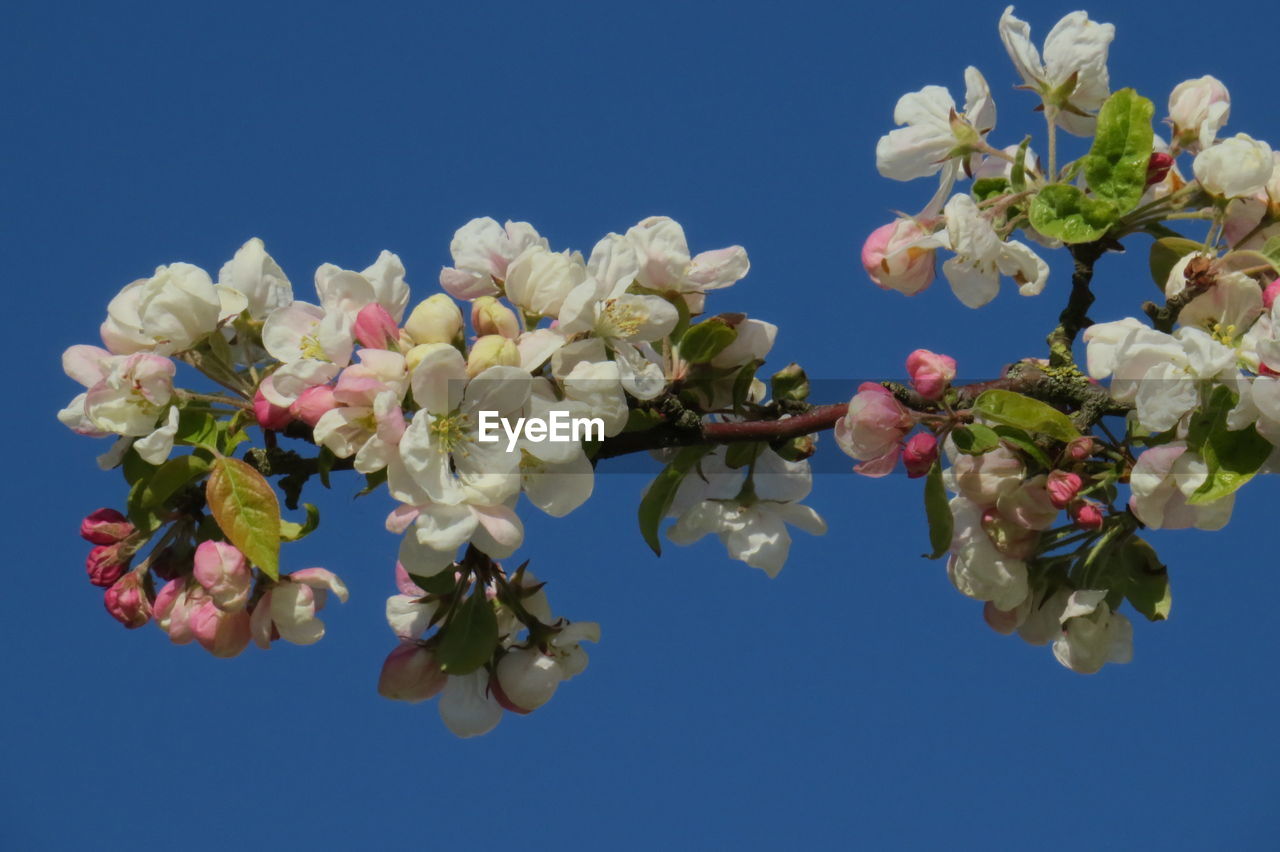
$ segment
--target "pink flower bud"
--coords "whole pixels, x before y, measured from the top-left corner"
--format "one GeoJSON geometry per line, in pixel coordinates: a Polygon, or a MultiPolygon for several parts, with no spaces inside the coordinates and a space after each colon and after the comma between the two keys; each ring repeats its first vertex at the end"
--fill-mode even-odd
{"type": "Polygon", "coordinates": [[[317,385],[309,388],[301,393],[295,402],[291,405],[290,410],[295,417],[314,427],[325,413],[337,407],[337,403],[334,397],[334,389],[328,385],[317,385]]]}
{"type": "Polygon", "coordinates": [[[1103,525],[1103,513],[1100,505],[1092,501],[1082,500],[1073,505],[1070,510],[1071,517],[1078,527],[1088,530],[1099,530],[1103,525]]]}
{"type": "Polygon", "coordinates": [[[1049,473],[1046,486],[1052,505],[1059,509],[1064,509],[1070,504],[1083,486],[1083,480],[1077,473],[1061,470],[1054,470],[1049,473]]]}
{"type": "Polygon", "coordinates": [[[1150,156],[1147,170],[1146,185],[1151,186],[1162,182],[1167,176],[1174,163],[1174,159],[1170,154],[1163,152],[1153,152],[1150,156]]]}
{"type": "Polygon", "coordinates": [[[552,697],[563,677],[560,668],[555,659],[534,648],[522,648],[509,651],[497,664],[491,686],[496,682],[494,693],[500,704],[519,713],[527,713],[543,705],[552,697]]]}
{"type": "Polygon", "coordinates": [[[274,404],[265,397],[260,387],[255,393],[253,404],[254,413],[259,425],[268,430],[281,430],[287,427],[294,419],[289,409],[274,404]]]}
{"type": "Polygon", "coordinates": [[[235,657],[246,648],[250,640],[250,614],[244,610],[229,612],[217,607],[212,600],[207,600],[194,608],[188,617],[190,629],[201,646],[216,657],[225,658],[235,657]]]}
{"type": "Polygon", "coordinates": [[[900,219],[874,230],[863,245],[861,255],[862,263],[871,280],[883,289],[892,289],[910,296],[926,289],[934,280],[936,247],[930,238],[914,220],[900,219]]]}
{"type": "Polygon", "coordinates": [[[367,305],[358,312],[354,325],[354,335],[362,346],[373,349],[388,349],[397,346],[400,338],[400,330],[392,316],[379,304],[375,302],[367,305]]]}
{"type": "Polygon", "coordinates": [[[118,580],[128,567],[131,556],[124,554],[122,544],[118,543],[110,545],[98,545],[91,550],[86,560],[86,571],[92,584],[101,587],[108,587],[112,585],[118,580]]]}
{"type": "Polygon", "coordinates": [[[983,615],[984,619],[990,628],[1003,635],[1010,635],[1018,628],[1020,620],[1020,613],[1018,609],[1010,611],[1000,610],[990,600],[984,603],[983,615]]]}
{"type": "Polygon", "coordinates": [[[251,590],[253,574],[243,554],[233,546],[225,542],[205,541],[197,547],[194,559],[194,577],[207,592],[215,606],[227,612],[239,611],[245,607],[251,590]]]}
{"type": "Polygon", "coordinates": [[[104,604],[108,612],[128,629],[134,629],[147,623],[152,618],[152,606],[144,588],[142,576],[137,572],[131,572],[126,574],[106,590],[104,597],[104,604]]]}
{"type": "Polygon", "coordinates": [[[938,443],[936,438],[931,432],[921,432],[912,436],[906,443],[903,450],[903,461],[909,477],[916,478],[927,475],[938,456],[938,443]]]}
{"type": "Polygon", "coordinates": [[[914,420],[909,411],[883,386],[868,382],[861,385],[849,404],[847,412],[836,424],[834,433],[836,442],[846,454],[864,463],[855,466],[854,470],[864,475],[876,477],[887,475],[893,469],[901,452],[903,439],[914,426],[914,420]]]}
{"type": "Polygon", "coordinates": [[[186,644],[196,639],[190,624],[191,615],[203,602],[203,590],[197,586],[194,591],[188,588],[186,579],[176,579],[168,582],[159,592],[153,605],[154,616],[158,626],[168,634],[171,641],[176,644],[186,644]]]}
{"type": "Polygon", "coordinates": [[[913,387],[926,399],[938,399],[956,375],[956,361],[951,357],[937,354],[925,349],[917,349],[908,356],[906,365],[913,387]]]}
{"type": "Polygon", "coordinates": [[[393,650],[385,660],[379,677],[378,692],[386,698],[414,703],[432,698],[442,690],[447,679],[431,651],[413,642],[405,642],[393,650]]]}
{"type": "Polygon", "coordinates": [[[1069,458],[1075,461],[1085,461],[1096,452],[1096,445],[1093,439],[1087,436],[1082,436],[1071,441],[1068,445],[1066,451],[1069,458]]]}
{"type": "Polygon", "coordinates": [[[1278,295],[1280,295],[1280,277],[1270,283],[1265,289],[1263,295],[1263,300],[1265,307],[1270,311],[1278,295]]]}
{"type": "Polygon", "coordinates": [[[109,545],[114,544],[126,538],[134,532],[134,527],[123,514],[111,508],[100,508],[83,519],[79,533],[85,540],[98,545],[109,545]]]}

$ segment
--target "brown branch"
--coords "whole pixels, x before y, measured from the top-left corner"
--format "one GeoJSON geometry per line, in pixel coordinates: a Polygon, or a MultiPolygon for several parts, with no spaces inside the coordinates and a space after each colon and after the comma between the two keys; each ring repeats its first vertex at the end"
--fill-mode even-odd
{"type": "Polygon", "coordinates": [[[1092,324],[1086,313],[1096,299],[1090,288],[1095,263],[1112,245],[1102,242],[1074,244],[1069,249],[1074,261],[1071,291],[1066,305],[1059,316],[1059,324],[1049,336],[1051,366],[1059,367],[1075,364],[1071,349],[1080,331],[1092,324]]]}
{"type": "Polygon", "coordinates": [[[605,440],[595,458],[599,459],[669,447],[686,446],[708,443],[723,444],[743,442],[775,442],[830,429],[848,409],[847,402],[813,407],[806,412],[783,419],[704,423],[695,428],[685,428],[672,424],[664,424],[644,431],[624,433],[605,440]]]}

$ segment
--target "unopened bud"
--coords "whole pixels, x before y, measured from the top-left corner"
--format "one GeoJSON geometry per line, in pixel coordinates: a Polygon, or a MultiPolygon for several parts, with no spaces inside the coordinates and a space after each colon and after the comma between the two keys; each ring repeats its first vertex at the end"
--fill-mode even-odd
{"type": "Polygon", "coordinates": [[[1066,453],[1069,458],[1074,461],[1084,461],[1091,457],[1096,451],[1096,445],[1093,439],[1087,436],[1082,436],[1071,441],[1067,446],[1066,453]]]}
{"type": "Polygon", "coordinates": [[[386,698],[414,703],[432,698],[442,690],[447,679],[431,651],[413,642],[405,642],[394,649],[385,660],[379,677],[378,692],[386,698]]]}
{"type": "Polygon", "coordinates": [[[990,601],[984,603],[983,615],[984,619],[990,628],[1003,635],[1011,635],[1019,626],[1023,614],[1017,609],[1009,611],[1001,610],[990,601]]]}
{"type": "Polygon", "coordinates": [[[1093,501],[1082,500],[1071,506],[1070,515],[1077,526],[1087,530],[1097,530],[1102,528],[1104,519],[1101,506],[1093,501]]]}
{"type": "Polygon", "coordinates": [[[85,540],[98,545],[107,545],[114,544],[128,537],[134,531],[134,527],[121,512],[110,508],[100,508],[84,518],[81,525],[80,534],[85,540]]]}
{"type": "Polygon", "coordinates": [[[1053,506],[1059,509],[1064,509],[1069,505],[1079,492],[1083,485],[1083,479],[1076,473],[1062,470],[1054,470],[1049,473],[1046,483],[1046,488],[1053,506]]]}
{"type": "Polygon", "coordinates": [[[911,437],[904,445],[902,457],[909,478],[917,478],[927,475],[938,457],[938,443],[936,437],[930,432],[919,432],[911,437]]]}
{"type": "Polygon", "coordinates": [[[197,547],[194,558],[194,577],[210,596],[212,603],[222,610],[231,612],[243,609],[247,603],[253,580],[253,574],[243,554],[234,546],[225,542],[205,541],[197,547]]]}
{"type": "Polygon", "coordinates": [[[499,335],[486,335],[477,339],[468,354],[466,369],[468,378],[472,378],[492,366],[519,366],[521,361],[519,351],[514,341],[499,335]]]}
{"type": "Polygon", "coordinates": [[[101,587],[108,587],[112,585],[118,580],[128,567],[131,555],[127,555],[122,543],[95,546],[90,552],[86,560],[86,571],[92,584],[101,587]]]}
{"type": "Polygon", "coordinates": [[[1270,311],[1278,295],[1280,295],[1280,277],[1270,283],[1265,289],[1263,295],[1263,300],[1265,307],[1270,311]]]}
{"type": "MultiPolygon", "coordinates": [[[[260,387],[255,393],[253,404],[253,410],[257,421],[264,429],[273,430],[283,430],[292,422],[294,418],[289,408],[278,406],[271,402],[260,387]]],[[[268,376],[263,383],[271,381],[268,376]]]]}
{"type": "Polygon", "coordinates": [[[546,703],[553,695],[562,679],[561,671],[556,661],[535,648],[519,648],[508,653],[497,663],[494,679],[499,687],[493,692],[501,705],[514,712],[526,713],[536,709],[546,703]]]}
{"type": "Polygon", "coordinates": [[[400,331],[393,317],[379,304],[375,302],[367,305],[358,312],[353,328],[354,336],[361,345],[367,348],[387,350],[398,346],[400,331]]]}
{"type": "Polygon", "coordinates": [[[147,623],[152,618],[152,606],[144,588],[142,575],[137,572],[128,572],[107,589],[104,596],[104,606],[111,615],[128,629],[134,629],[147,623]]]}
{"type": "Polygon", "coordinates": [[[803,435],[794,437],[780,443],[771,445],[771,447],[777,455],[787,461],[794,462],[802,461],[812,456],[816,451],[816,441],[813,435],[803,435]]]}
{"type": "Polygon", "coordinates": [[[338,406],[334,396],[334,388],[328,385],[319,385],[308,388],[300,394],[295,402],[291,405],[290,410],[294,417],[314,427],[323,415],[338,406]]]}
{"type": "Polygon", "coordinates": [[[415,344],[436,343],[451,343],[462,333],[463,317],[457,304],[447,294],[437,293],[424,300],[416,306],[405,324],[405,330],[415,344]]]}
{"type": "Polygon", "coordinates": [[[882,288],[895,290],[908,295],[913,295],[927,288],[934,280],[936,251],[926,233],[911,219],[901,219],[876,229],[868,237],[861,250],[861,260],[865,270],[872,281],[882,288]]]}
{"type": "Polygon", "coordinates": [[[473,301],[471,313],[472,327],[477,335],[482,336],[494,334],[513,339],[519,335],[520,331],[519,319],[513,310],[502,303],[496,297],[484,296],[473,301]]]}
{"type": "Polygon", "coordinates": [[[1146,185],[1150,186],[1163,182],[1167,176],[1174,163],[1174,159],[1170,154],[1163,152],[1153,152],[1150,156],[1147,169],[1146,185]]]}
{"type": "Polygon", "coordinates": [[[206,600],[194,609],[188,617],[190,629],[197,641],[209,652],[216,657],[227,658],[235,657],[246,648],[250,640],[250,614],[245,610],[229,612],[217,607],[212,600],[206,600]]]}
{"type": "Polygon", "coordinates": [[[938,399],[956,375],[956,363],[953,358],[922,349],[917,349],[908,356],[906,365],[913,387],[926,399],[938,399]]]}

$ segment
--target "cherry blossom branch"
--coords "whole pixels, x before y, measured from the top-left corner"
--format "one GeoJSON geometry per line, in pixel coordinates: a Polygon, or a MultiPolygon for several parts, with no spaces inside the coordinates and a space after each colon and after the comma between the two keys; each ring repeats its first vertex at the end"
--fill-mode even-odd
{"type": "Polygon", "coordinates": [[[1059,324],[1048,338],[1051,354],[1050,360],[1052,366],[1065,366],[1075,364],[1070,350],[1080,331],[1093,323],[1086,315],[1096,298],[1090,288],[1095,263],[1109,247],[1103,242],[1073,244],[1069,249],[1074,261],[1071,292],[1066,305],[1059,316],[1059,324]]]}

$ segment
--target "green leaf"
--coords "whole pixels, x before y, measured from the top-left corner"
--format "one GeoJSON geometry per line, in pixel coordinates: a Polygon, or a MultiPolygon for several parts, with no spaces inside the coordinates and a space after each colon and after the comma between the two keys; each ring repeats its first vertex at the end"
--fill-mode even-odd
{"type": "Polygon", "coordinates": [[[989,177],[975,180],[971,188],[971,192],[975,200],[981,202],[1007,194],[1010,190],[1010,181],[1002,177],[989,177]]]}
{"type": "Polygon", "coordinates": [[[1065,443],[1081,436],[1067,415],[1042,402],[1012,391],[997,389],[992,389],[983,392],[974,403],[974,412],[993,422],[1022,429],[1031,434],[1043,434],[1065,443]]]}
{"type": "Polygon", "coordinates": [[[228,457],[220,457],[214,462],[206,487],[206,498],[210,511],[226,538],[253,563],[273,579],[278,579],[281,519],[279,504],[274,490],[258,471],[243,461],[228,457]]]}
{"type": "Polygon", "coordinates": [[[674,458],[652,481],[643,496],[638,511],[638,518],[641,532],[645,540],[656,555],[661,555],[661,545],[659,535],[659,527],[672,503],[679,485],[700,460],[713,449],[709,445],[679,448],[674,458]]]}
{"type": "Polygon", "coordinates": [[[688,328],[680,341],[679,346],[680,357],[691,363],[707,363],[737,339],[737,330],[725,320],[718,317],[712,317],[688,328]]]}
{"type": "Polygon", "coordinates": [[[766,444],[755,442],[740,442],[727,445],[725,457],[725,462],[728,467],[735,469],[741,468],[752,463],[758,456],[766,444]]]}
{"type": "Polygon", "coordinates": [[[951,434],[956,447],[960,452],[971,455],[981,455],[997,448],[1000,444],[1000,437],[993,429],[981,424],[975,423],[954,430],[951,434]]]}
{"type": "Polygon", "coordinates": [[[682,295],[677,294],[669,296],[662,296],[676,309],[678,317],[677,323],[669,337],[672,342],[678,344],[690,326],[691,316],[688,304],[682,295]]]}
{"type": "Polygon", "coordinates": [[[213,415],[206,411],[183,409],[179,413],[179,420],[178,429],[175,435],[175,442],[212,449],[217,449],[219,433],[219,422],[213,415]]]}
{"type": "Polygon", "coordinates": [[[647,431],[664,423],[663,418],[656,412],[647,408],[632,408],[628,414],[628,419],[623,431],[625,433],[630,432],[647,431]]]}
{"type": "Polygon", "coordinates": [[[169,459],[154,472],[140,495],[141,507],[152,508],[161,506],[173,495],[196,478],[201,477],[209,471],[211,466],[210,462],[202,457],[194,455],[186,455],[169,459]]]}
{"type": "Polygon", "coordinates": [[[1108,202],[1087,197],[1078,187],[1065,184],[1049,184],[1036,194],[1030,206],[1029,217],[1034,228],[1042,234],[1059,239],[1066,243],[1095,242],[1105,234],[1118,217],[1115,207],[1108,202]]]}
{"type": "Polygon", "coordinates": [[[1146,188],[1147,173],[1153,145],[1152,118],[1154,114],[1154,104],[1131,89],[1126,88],[1112,94],[1103,105],[1098,115],[1094,139],[1089,153],[1084,159],[1084,172],[1088,185],[1096,197],[1113,205],[1118,214],[1126,213],[1138,205],[1146,188]]]}
{"type": "Polygon", "coordinates": [[[305,521],[300,524],[295,522],[282,519],[280,525],[280,535],[282,541],[296,541],[304,537],[316,529],[319,523],[319,512],[317,507],[309,503],[304,503],[303,507],[306,513],[305,521]]]}
{"type": "Polygon", "coordinates": [[[805,372],[797,363],[791,363],[771,376],[771,392],[773,400],[805,401],[808,397],[810,390],[809,381],[805,372]]]}
{"type": "Polygon", "coordinates": [[[735,413],[740,413],[748,398],[758,369],[765,362],[760,360],[753,360],[742,366],[734,378],[732,390],[732,407],[735,413]]]}
{"type": "Polygon", "coordinates": [[[365,487],[354,495],[353,499],[366,496],[379,488],[387,482],[388,474],[387,469],[384,468],[374,473],[365,475],[366,483],[365,487]]]}
{"type": "Polygon", "coordinates": [[[1032,458],[1047,470],[1054,469],[1054,464],[1040,447],[1036,445],[1028,434],[1020,429],[1005,425],[998,425],[993,429],[1003,442],[1012,445],[1032,458]]]}
{"type": "Polygon", "coordinates": [[[140,531],[148,533],[160,527],[160,517],[154,510],[145,506],[142,498],[149,480],[146,477],[133,482],[126,500],[126,514],[131,523],[140,531]]]}
{"type": "Polygon", "coordinates": [[[1011,169],[1010,180],[1011,187],[1014,192],[1023,192],[1026,188],[1026,175],[1025,164],[1031,138],[1027,136],[1020,144],[1015,156],[1011,169]]]}
{"type": "Polygon", "coordinates": [[[1152,621],[1166,620],[1170,612],[1172,601],[1167,569],[1160,561],[1150,544],[1138,537],[1132,537],[1126,543],[1121,556],[1128,569],[1128,580],[1125,595],[1134,609],[1152,621]]]}
{"type": "Polygon", "coordinates": [[[456,572],[451,568],[447,568],[434,575],[426,576],[409,573],[409,576],[413,583],[421,589],[429,594],[445,595],[453,592],[457,584],[456,572]]]}
{"type": "Polygon", "coordinates": [[[440,641],[436,648],[436,656],[442,671],[452,675],[464,675],[477,670],[491,658],[498,641],[498,624],[493,605],[487,599],[482,585],[478,585],[476,589],[455,611],[443,629],[440,641]]]}
{"type": "Polygon", "coordinates": [[[950,548],[953,534],[954,522],[942,477],[941,463],[935,462],[926,478],[924,489],[924,500],[929,528],[929,536],[932,553],[927,556],[931,559],[938,559],[945,555],[950,548]]]}
{"type": "Polygon", "coordinates": [[[1280,236],[1274,236],[1267,239],[1260,251],[1274,266],[1280,268],[1280,236]]]}
{"type": "Polygon", "coordinates": [[[151,477],[158,468],[142,459],[137,453],[135,449],[131,447],[125,454],[123,458],[121,468],[126,481],[131,486],[140,480],[151,477]]]}
{"type": "Polygon", "coordinates": [[[1273,450],[1271,443],[1260,436],[1252,425],[1242,430],[1232,431],[1227,428],[1227,416],[1236,403],[1236,395],[1226,386],[1218,386],[1210,399],[1193,417],[1188,431],[1188,446],[1202,456],[1208,469],[1208,474],[1204,482],[1186,501],[1192,505],[1202,505],[1214,502],[1233,493],[1256,475],[1273,450]]]}
{"type": "Polygon", "coordinates": [[[1152,242],[1149,258],[1149,267],[1154,283],[1164,292],[1173,268],[1182,258],[1189,254],[1203,249],[1203,244],[1192,240],[1180,237],[1166,237],[1152,242]]]}

